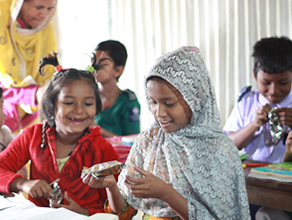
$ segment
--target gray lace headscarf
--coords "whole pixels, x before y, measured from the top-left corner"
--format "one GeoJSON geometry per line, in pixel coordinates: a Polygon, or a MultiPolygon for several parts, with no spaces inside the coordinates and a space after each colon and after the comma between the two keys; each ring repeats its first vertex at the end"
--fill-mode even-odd
{"type": "Polygon", "coordinates": [[[154,122],[150,128],[142,132],[137,138],[128,157],[125,169],[120,173],[118,185],[126,201],[134,208],[156,217],[174,217],[178,215],[164,202],[155,198],[143,199],[134,197],[124,183],[125,175],[141,177],[141,175],[133,170],[134,165],[149,171],[169,184],[183,196],[188,202],[189,219],[209,220],[214,219],[250,219],[243,170],[237,149],[233,142],[222,132],[220,117],[213,88],[208,71],[197,47],[182,47],[159,58],[145,77],[145,89],[147,97],[146,83],[149,77],[156,76],[166,80],[180,92],[192,111],[191,122],[184,127],[172,133],[164,133],[157,122],[154,122]]]}

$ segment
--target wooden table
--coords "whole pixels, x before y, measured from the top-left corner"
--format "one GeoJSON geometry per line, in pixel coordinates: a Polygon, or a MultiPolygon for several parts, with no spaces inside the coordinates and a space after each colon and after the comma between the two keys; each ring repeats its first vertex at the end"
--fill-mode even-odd
{"type": "MultiPolygon", "coordinates": [[[[261,179],[253,177],[249,177],[248,175],[250,171],[251,167],[244,168],[244,172],[249,203],[251,204],[268,207],[292,212],[292,183],[286,182],[282,182],[273,180],[261,179]]],[[[246,159],[245,163],[259,163],[261,162],[247,161],[246,159]]]]}

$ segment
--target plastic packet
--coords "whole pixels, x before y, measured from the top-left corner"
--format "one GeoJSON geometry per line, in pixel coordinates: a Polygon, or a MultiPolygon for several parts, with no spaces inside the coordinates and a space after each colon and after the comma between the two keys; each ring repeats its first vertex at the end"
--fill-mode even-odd
{"type": "Polygon", "coordinates": [[[118,161],[108,161],[110,162],[106,162],[94,165],[89,168],[85,167],[83,169],[81,175],[81,177],[85,176],[87,173],[91,173],[94,177],[98,178],[113,174],[115,174],[119,173],[124,166],[124,163],[122,163],[118,161]]]}
{"type": "Polygon", "coordinates": [[[53,191],[49,199],[49,202],[52,203],[54,201],[59,204],[61,203],[63,199],[63,195],[60,188],[58,184],[58,181],[61,179],[57,179],[50,184],[53,190],[53,191]]]}
{"type": "Polygon", "coordinates": [[[281,124],[277,114],[275,111],[275,110],[279,108],[275,107],[269,111],[268,115],[270,127],[270,133],[272,138],[272,142],[275,143],[276,143],[280,140],[283,133],[284,132],[282,124],[281,124]]]}

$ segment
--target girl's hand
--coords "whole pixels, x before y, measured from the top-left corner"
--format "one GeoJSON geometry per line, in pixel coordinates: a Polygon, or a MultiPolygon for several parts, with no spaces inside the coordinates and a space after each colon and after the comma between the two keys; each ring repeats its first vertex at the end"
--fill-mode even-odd
{"type": "Polygon", "coordinates": [[[99,178],[95,178],[95,177],[88,173],[82,179],[83,183],[90,185],[91,187],[98,188],[110,188],[116,184],[116,181],[113,175],[111,175],[99,178]]]}
{"type": "Polygon", "coordinates": [[[255,125],[259,128],[260,127],[266,123],[267,123],[269,119],[268,118],[268,113],[271,109],[271,106],[269,104],[265,104],[265,105],[258,108],[256,112],[256,116],[254,120],[255,125]]]}
{"type": "Polygon", "coordinates": [[[291,129],[292,127],[292,108],[280,108],[274,111],[277,112],[279,119],[281,124],[289,126],[291,129]]]}
{"type": "Polygon", "coordinates": [[[159,178],[155,176],[149,172],[135,166],[134,169],[143,175],[144,177],[140,178],[136,178],[128,176],[126,176],[125,185],[129,188],[131,192],[135,197],[142,198],[157,198],[163,200],[164,200],[164,196],[166,191],[167,188],[168,190],[169,185],[159,178]]]}
{"type": "Polygon", "coordinates": [[[89,209],[83,208],[70,197],[66,191],[64,194],[64,197],[68,203],[68,205],[60,204],[59,204],[55,201],[51,202],[50,205],[50,206],[54,208],[58,208],[62,207],[68,209],[77,213],[87,215],[89,216],[90,214],[88,210],[89,209]]]}
{"type": "Polygon", "coordinates": [[[285,143],[286,147],[286,153],[291,154],[292,156],[292,131],[290,131],[288,135],[285,143]]]}
{"type": "Polygon", "coordinates": [[[34,198],[42,198],[40,197],[48,198],[50,197],[52,193],[52,189],[50,185],[44,180],[43,180],[37,179],[39,180],[25,180],[21,185],[21,190],[26,193],[30,195],[34,198]]]}

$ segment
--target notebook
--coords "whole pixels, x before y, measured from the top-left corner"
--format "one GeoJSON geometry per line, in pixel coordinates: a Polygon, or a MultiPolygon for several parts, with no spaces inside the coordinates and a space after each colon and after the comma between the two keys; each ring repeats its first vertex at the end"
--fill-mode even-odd
{"type": "Polygon", "coordinates": [[[288,182],[292,182],[292,162],[283,162],[285,163],[272,164],[268,166],[252,168],[250,172],[249,176],[259,178],[270,179],[280,181],[288,182]]]}

